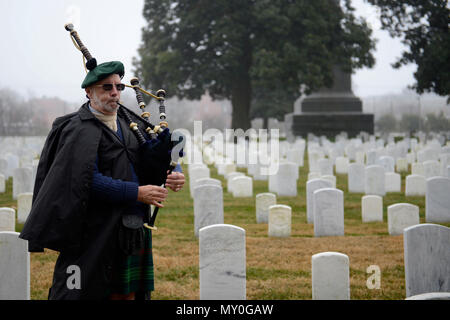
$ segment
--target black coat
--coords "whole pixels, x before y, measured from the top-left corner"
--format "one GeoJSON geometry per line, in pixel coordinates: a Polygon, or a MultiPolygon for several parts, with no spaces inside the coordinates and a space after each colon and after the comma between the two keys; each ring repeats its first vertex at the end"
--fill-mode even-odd
{"type": "MultiPolygon", "coordinates": [[[[122,214],[126,214],[130,204],[112,204],[99,201],[90,197],[90,189],[96,157],[98,156],[98,168],[101,173],[114,179],[132,181],[131,162],[138,173],[142,167],[138,142],[125,120],[119,117],[124,139],[123,144],[119,136],[98,120],[90,111],[86,103],[76,112],[56,119],[44,145],[38,167],[33,195],[32,209],[19,237],[29,241],[29,251],[42,251],[44,247],[60,252],[55,268],[52,286],[50,290],[49,299],[105,299],[109,294],[108,289],[111,281],[113,262],[118,251],[118,229],[122,214]],[[66,282],[73,273],[69,267],[73,265],[79,267],[81,278],[81,289],[69,289],[66,282]]],[[[132,114],[133,120],[144,126],[137,115],[132,114]]],[[[165,169],[161,167],[157,175],[162,175],[165,169]]]]}

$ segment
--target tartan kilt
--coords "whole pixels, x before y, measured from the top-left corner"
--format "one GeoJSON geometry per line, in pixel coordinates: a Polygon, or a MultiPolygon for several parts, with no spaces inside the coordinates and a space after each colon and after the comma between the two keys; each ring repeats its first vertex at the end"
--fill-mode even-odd
{"type": "Polygon", "coordinates": [[[149,292],[154,290],[154,271],[152,251],[152,241],[151,230],[144,228],[145,246],[136,254],[125,256],[126,255],[121,255],[114,267],[112,284],[110,293],[124,294],[128,294],[132,292],[149,292]]]}

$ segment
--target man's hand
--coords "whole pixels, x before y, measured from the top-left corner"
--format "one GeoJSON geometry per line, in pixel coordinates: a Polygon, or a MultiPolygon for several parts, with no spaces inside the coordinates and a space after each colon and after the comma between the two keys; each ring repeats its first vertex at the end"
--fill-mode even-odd
{"type": "Polygon", "coordinates": [[[158,207],[163,208],[164,206],[159,202],[163,202],[166,198],[168,194],[168,192],[165,188],[153,185],[147,185],[143,186],[139,186],[138,191],[138,201],[158,207]]]}
{"type": "Polygon", "coordinates": [[[165,186],[176,192],[180,190],[183,186],[185,182],[185,177],[183,173],[179,172],[172,172],[171,174],[167,176],[167,179],[165,183],[165,186]]]}

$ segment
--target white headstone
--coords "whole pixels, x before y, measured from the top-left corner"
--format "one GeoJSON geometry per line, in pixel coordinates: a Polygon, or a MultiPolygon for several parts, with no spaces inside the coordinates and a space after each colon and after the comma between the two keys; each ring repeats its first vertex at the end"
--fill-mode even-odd
{"type": "Polygon", "coordinates": [[[387,207],[388,221],[388,231],[390,235],[399,235],[403,234],[403,230],[406,228],[420,223],[419,212],[419,207],[408,203],[397,203],[387,207]]]}
{"type": "Polygon", "coordinates": [[[355,163],[363,164],[364,166],[365,162],[365,153],[362,151],[357,151],[355,155],[355,163]]]}
{"type": "Polygon", "coordinates": [[[440,168],[441,166],[440,176],[448,177],[447,171],[447,167],[450,165],[450,153],[444,153],[440,154],[440,168]]]}
{"type": "Polygon", "coordinates": [[[409,153],[406,156],[406,157],[408,164],[413,164],[416,160],[415,153],[413,152],[409,153]]]}
{"type": "Polygon", "coordinates": [[[309,172],[320,172],[320,170],[318,164],[318,160],[320,159],[320,155],[319,153],[315,151],[312,151],[308,153],[309,172]]]}
{"type": "Polygon", "coordinates": [[[347,255],[336,252],[322,252],[312,256],[312,300],[350,300],[350,286],[349,263],[349,259],[347,255]]]}
{"type": "Polygon", "coordinates": [[[211,178],[201,178],[196,180],[196,186],[204,185],[206,184],[210,184],[220,186],[222,186],[222,184],[220,180],[211,178]]]}
{"type": "Polygon", "coordinates": [[[240,176],[244,176],[246,175],[242,172],[238,172],[237,171],[229,173],[226,176],[225,174],[225,179],[228,181],[235,177],[240,176]]]}
{"type": "Polygon", "coordinates": [[[283,163],[279,163],[279,167],[278,171],[276,175],[274,190],[279,196],[286,196],[293,197],[297,196],[297,189],[298,169],[298,165],[294,163],[290,162],[285,162],[283,163]]]}
{"type": "Polygon", "coordinates": [[[444,226],[432,224],[419,224],[421,225],[412,226],[404,230],[404,255],[406,295],[408,297],[424,293],[433,292],[450,292],[450,252],[449,248],[450,238],[450,228],[444,226]]]}
{"type": "Polygon", "coordinates": [[[441,170],[439,162],[435,160],[428,160],[424,162],[423,163],[425,179],[426,177],[427,179],[433,177],[440,176],[441,170]]]}
{"type": "Polygon", "coordinates": [[[380,156],[382,157],[378,158],[377,164],[381,165],[385,170],[385,172],[394,172],[395,170],[395,160],[393,157],[389,156],[380,156]]]}
{"type": "Polygon", "coordinates": [[[284,205],[273,205],[269,207],[268,232],[268,237],[289,237],[291,234],[291,215],[292,217],[291,207],[284,205]]]}
{"type": "Polygon", "coordinates": [[[308,175],[308,179],[306,180],[310,181],[309,180],[321,178],[321,176],[320,172],[309,172],[308,175]]]}
{"type": "Polygon", "coordinates": [[[399,173],[391,172],[386,172],[385,175],[385,192],[401,192],[401,176],[399,173]]]}
{"type": "Polygon", "coordinates": [[[33,159],[32,162],[32,189],[30,189],[34,191],[34,187],[37,173],[38,166],[39,164],[39,160],[35,159],[33,159]]]}
{"type": "Polygon", "coordinates": [[[328,236],[344,236],[344,210],[343,191],[333,188],[323,188],[315,191],[313,195],[314,203],[314,233],[315,237],[328,236]]]}
{"type": "Polygon", "coordinates": [[[365,168],[363,164],[355,163],[351,163],[348,167],[348,192],[351,193],[364,193],[365,191],[365,187],[364,183],[365,179],[364,176],[365,172],[365,168]]]}
{"type": "Polygon", "coordinates": [[[299,148],[292,148],[287,151],[287,159],[289,162],[293,162],[297,164],[298,166],[303,167],[304,163],[304,148],[303,150],[299,148]]]}
{"type": "Polygon", "coordinates": [[[2,174],[0,174],[0,193],[4,193],[6,190],[6,179],[4,175],[2,174]]]}
{"type": "Polygon", "coordinates": [[[256,195],[256,219],[257,223],[268,223],[269,215],[269,207],[276,204],[276,195],[272,193],[261,193],[256,195]]]}
{"type": "Polygon", "coordinates": [[[233,172],[236,172],[236,164],[231,163],[227,163],[226,165],[225,163],[223,175],[225,176],[233,172]]]}
{"type": "Polygon", "coordinates": [[[200,289],[200,300],[246,300],[246,257],[245,230],[236,226],[224,224],[217,224],[202,228],[199,232],[199,267],[200,289]]]}
{"type": "Polygon", "coordinates": [[[426,180],[424,176],[415,174],[410,175],[406,176],[405,183],[405,196],[425,196],[426,194],[426,180]]]}
{"type": "Polygon", "coordinates": [[[374,222],[383,221],[383,199],[381,196],[373,195],[367,195],[362,197],[361,201],[362,213],[362,223],[370,222],[374,222]]]}
{"type": "Polygon", "coordinates": [[[0,234],[0,300],[30,300],[30,255],[28,251],[28,241],[18,238],[19,233],[15,232],[3,231],[0,234]]]}
{"type": "Polygon", "coordinates": [[[205,178],[210,178],[210,169],[207,167],[195,167],[190,170],[189,177],[189,182],[191,197],[194,197],[193,193],[194,189],[196,186],[196,182],[198,179],[205,178]]]}
{"type": "Polygon", "coordinates": [[[425,216],[426,222],[435,223],[446,223],[450,222],[450,178],[442,177],[435,177],[427,179],[426,185],[426,191],[425,216]]]}
{"type": "Polygon", "coordinates": [[[0,210],[0,231],[10,231],[15,232],[15,222],[16,220],[15,215],[15,211],[13,208],[5,207],[1,207],[0,210]]]}
{"type": "Polygon", "coordinates": [[[253,195],[253,182],[251,177],[243,176],[238,176],[233,178],[232,178],[230,182],[230,185],[232,192],[233,197],[252,197],[253,195]]]}
{"type": "Polygon", "coordinates": [[[417,163],[412,163],[411,168],[411,174],[416,175],[420,175],[425,176],[425,173],[423,163],[419,162],[415,162],[417,163]]]}
{"type": "Polygon", "coordinates": [[[29,192],[25,193],[22,193],[18,194],[17,198],[18,222],[21,223],[25,223],[26,220],[31,210],[32,204],[33,193],[29,192]]]}
{"type": "Polygon", "coordinates": [[[204,163],[193,163],[188,165],[188,175],[190,176],[193,169],[201,168],[205,168],[208,169],[208,166],[204,163]]]}
{"type": "Polygon", "coordinates": [[[241,172],[235,172],[231,173],[226,176],[227,182],[227,192],[232,193],[232,186],[233,186],[231,182],[234,177],[243,176],[245,176],[245,174],[241,172]]]}
{"type": "Polygon", "coordinates": [[[203,227],[214,224],[223,224],[224,220],[223,205],[223,192],[222,187],[213,185],[203,185],[197,186],[194,190],[194,222],[195,234],[198,238],[198,231],[203,227]]]}
{"type": "Polygon", "coordinates": [[[17,198],[18,194],[32,192],[32,183],[33,185],[32,178],[32,169],[28,167],[24,167],[22,168],[18,168],[14,169],[13,174],[13,199],[17,201],[17,198]]]}
{"type": "Polygon", "coordinates": [[[398,158],[396,162],[396,171],[400,173],[401,172],[408,172],[408,160],[405,158],[398,158]]]}
{"type": "Polygon", "coordinates": [[[12,176],[15,169],[19,167],[19,157],[16,155],[11,153],[7,153],[4,157],[7,161],[8,162],[7,171],[5,175],[8,178],[12,176]]]}
{"type": "Polygon", "coordinates": [[[332,183],[332,188],[336,188],[336,183],[337,179],[336,176],[332,175],[324,175],[319,178],[323,179],[328,180],[332,183]]]}
{"type": "Polygon", "coordinates": [[[8,161],[6,159],[2,158],[0,158],[0,174],[1,174],[6,178],[7,178],[8,166],[8,161]]]}
{"type": "Polygon", "coordinates": [[[278,182],[277,181],[278,175],[277,174],[273,174],[268,176],[268,191],[271,193],[276,193],[277,187],[278,182]]]}
{"type": "Polygon", "coordinates": [[[325,158],[318,160],[319,171],[322,176],[325,175],[332,175],[334,174],[333,169],[333,164],[330,159],[325,158]]]}
{"type": "Polygon", "coordinates": [[[385,196],[385,171],[383,167],[379,165],[372,165],[370,166],[366,166],[365,169],[364,179],[365,183],[365,194],[370,195],[374,195],[385,196]]]}
{"type": "Polygon", "coordinates": [[[345,157],[337,157],[336,160],[335,164],[336,174],[347,174],[348,172],[349,158],[345,157]]]}
{"type": "Polygon", "coordinates": [[[322,188],[333,188],[332,184],[329,180],[321,179],[313,179],[308,181],[307,181],[306,185],[307,203],[306,202],[307,208],[307,223],[314,223],[314,200],[313,195],[314,191],[315,191],[322,188]]]}
{"type": "Polygon", "coordinates": [[[268,180],[268,176],[266,173],[268,170],[268,166],[266,165],[256,164],[252,165],[250,164],[247,166],[253,166],[253,170],[252,168],[253,173],[252,175],[254,180],[257,181],[266,181],[268,180]]]}
{"type": "Polygon", "coordinates": [[[427,293],[411,296],[405,299],[406,300],[450,300],[450,292],[429,292],[431,293],[427,293]]]}
{"type": "Polygon", "coordinates": [[[372,149],[366,152],[366,164],[367,166],[371,165],[375,165],[376,164],[377,156],[377,151],[374,149],[372,149]]]}

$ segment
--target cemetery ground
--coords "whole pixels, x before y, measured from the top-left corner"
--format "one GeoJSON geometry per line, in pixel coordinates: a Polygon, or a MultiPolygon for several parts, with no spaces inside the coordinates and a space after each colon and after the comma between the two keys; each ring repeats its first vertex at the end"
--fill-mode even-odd
{"type": "MultiPolygon", "coordinates": [[[[383,222],[362,223],[361,212],[361,198],[364,194],[347,193],[347,175],[336,175],[337,179],[336,187],[344,192],[345,236],[333,237],[314,237],[314,227],[306,221],[306,182],[308,174],[308,162],[305,158],[305,165],[299,168],[298,193],[296,197],[277,197],[277,204],[292,206],[292,229],[290,238],[280,238],[268,237],[268,224],[256,224],[255,197],[258,193],[268,192],[268,181],[253,181],[253,198],[234,198],[226,189],[226,179],[218,174],[215,166],[209,166],[211,170],[211,177],[222,181],[224,200],[224,223],[242,227],[246,232],[246,273],[247,289],[246,296],[248,300],[308,300],[312,299],[311,276],[311,258],[314,254],[327,251],[334,251],[348,255],[350,263],[350,298],[354,300],[397,300],[406,298],[404,266],[403,235],[393,236],[388,234],[387,213],[387,206],[397,203],[410,203],[420,207],[420,223],[425,223],[425,197],[404,197],[406,172],[401,174],[402,188],[400,193],[388,193],[383,198],[383,222]],[[366,282],[372,274],[367,272],[367,268],[372,265],[379,266],[381,273],[380,289],[369,289],[366,282]]],[[[153,232],[153,247],[155,270],[155,290],[152,294],[152,300],[199,300],[199,243],[194,231],[193,200],[190,196],[187,165],[182,165],[186,178],[185,188],[177,193],[170,191],[164,208],[160,210],[156,222],[158,230],[153,232]]],[[[53,270],[58,253],[47,249],[42,253],[31,253],[31,300],[45,300],[52,282],[53,270]]],[[[6,182],[6,192],[0,195],[0,207],[17,207],[16,201],[12,200],[12,177],[6,182]]],[[[16,231],[21,232],[23,225],[16,223],[16,231]]],[[[246,169],[236,169],[246,173],[246,169]]],[[[449,228],[450,224],[443,224],[449,228]]]]}

